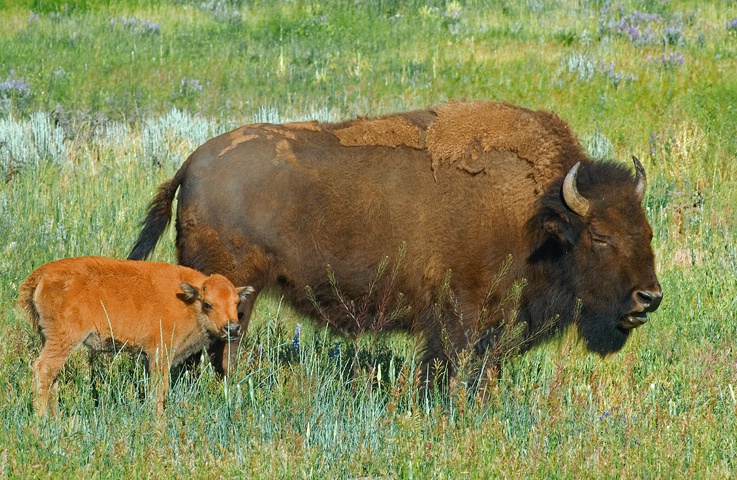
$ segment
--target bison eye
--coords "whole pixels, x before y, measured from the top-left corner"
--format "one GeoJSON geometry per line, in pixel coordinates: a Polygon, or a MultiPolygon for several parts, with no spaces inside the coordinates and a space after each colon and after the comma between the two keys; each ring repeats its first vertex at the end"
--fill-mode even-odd
{"type": "Polygon", "coordinates": [[[607,241],[601,238],[593,237],[592,239],[594,244],[598,246],[604,246],[608,245],[607,241]]]}
{"type": "Polygon", "coordinates": [[[208,302],[203,302],[203,310],[208,311],[210,311],[212,309],[212,305],[208,302]]]}
{"type": "Polygon", "coordinates": [[[600,234],[594,233],[592,231],[591,236],[592,244],[596,247],[605,247],[610,245],[609,237],[600,234]]]}

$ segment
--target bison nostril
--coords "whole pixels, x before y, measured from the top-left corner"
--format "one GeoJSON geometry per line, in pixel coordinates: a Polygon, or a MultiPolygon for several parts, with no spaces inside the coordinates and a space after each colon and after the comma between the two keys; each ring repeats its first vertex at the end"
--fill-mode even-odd
{"type": "Polygon", "coordinates": [[[637,295],[638,299],[642,305],[646,308],[649,307],[652,302],[653,296],[648,292],[643,292],[641,291],[637,293],[637,295]]]}
{"type": "Polygon", "coordinates": [[[662,300],[662,293],[658,292],[657,293],[645,291],[638,291],[636,295],[637,300],[643,308],[643,311],[647,312],[651,312],[657,310],[662,300]]]}

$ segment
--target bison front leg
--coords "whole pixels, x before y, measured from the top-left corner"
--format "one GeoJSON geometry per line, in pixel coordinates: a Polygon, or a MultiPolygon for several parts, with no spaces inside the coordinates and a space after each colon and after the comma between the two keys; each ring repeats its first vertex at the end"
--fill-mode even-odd
{"type": "Polygon", "coordinates": [[[438,387],[447,386],[448,379],[454,373],[451,361],[444,351],[443,344],[440,338],[434,335],[426,338],[425,351],[421,359],[420,366],[420,378],[421,392],[428,393],[435,391],[438,387]]]}
{"type": "Polygon", "coordinates": [[[209,357],[215,371],[219,376],[224,377],[230,376],[235,370],[237,363],[240,344],[242,336],[234,340],[216,340],[209,346],[209,357]]]}
{"type": "Polygon", "coordinates": [[[429,391],[439,388],[443,389],[447,388],[449,380],[460,373],[467,375],[467,369],[470,357],[473,352],[472,348],[475,332],[466,328],[467,323],[464,319],[471,318],[472,314],[460,314],[457,308],[448,308],[441,310],[436,307],[428,311],[420,323],[425,326],[423,334],[425,339],[425,348],[421,363],[421,383],[424,391],[429,391]]]}
{"type": "Polygon", "coordinates": [[[441,305],[437,304],[427,310],[419,319],[425,341],[425,349],[421,364],[421,382],[425,391],[439,389],[443,391],[461,384],[468,386],[478,384],[479,377],[488,373],[477,353],[475,346],[479,338],[479,323],[482,313],[478,303],[466,295],[458,295],[449,292],[441,305]]]}

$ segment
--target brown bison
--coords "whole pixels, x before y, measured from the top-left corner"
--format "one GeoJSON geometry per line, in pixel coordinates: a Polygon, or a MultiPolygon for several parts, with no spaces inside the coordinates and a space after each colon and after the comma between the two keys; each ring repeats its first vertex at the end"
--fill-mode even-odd
{"type": "MultiPolygon", "coordinates": [[[[456,100],[425,110],[331,124],[314,122],[248,125],[212,139],[197,149],[170,180],[161,185],[148,210],[143,229],[129,257],[136,260],[148,257],[168,224],[175,192],[179,190],[176,221],[178,261],[201,271],[223,274],[236,283],[253,285],[256,293],[268,288],[276,289],[296,308],[351,334],[377,328],[401,328],[424,337],[423,365],[452,365],[456,354],[467,349],[489,350],[508,325],[518,325],[525,347],[546,336],[538,333],[551,323],[548,333],[574,323],[589,349],[602,355],[621,349],[633,328],[642,325],[661,302],[662,291],[655,273],[651,229],[641,205],[647,184],[643,167],[635,157],[636,175],[620,164],[590,161],[565,122],[554,114],[501,103],[456,100]],[[387,294],[401,307],[387,313],[387,294]]],[[[242,331],[248,324],[255,296],[240,305],[242,331]]]]}
{"type": "MultiPolygon", "coordinates": [[[[249,286],[236,289],[228,279],[216,273],[208,277],[190,268],[163,263],[124,261],[98,257],[81,257],[61,260],[45,264],[34,271],[20,286],[19,304],[24,309],[29,320],[42,338],[43,348],[33,366],[35,395],[34,404],[39,415],[47,414],[58,374],[72,352],[82,343],[92,351],[107,351],[123,348],[143,351],[149,365],[154,365],[154,384],[158,394],[157,409],[162,412],[168,386],[169,368],[208,345],[211,338],[230,339],[237,337],[240,328],[237,307],[252,291],[249,286]]],[[[56,412],[55,399],[50,411],[56,412]]]]}

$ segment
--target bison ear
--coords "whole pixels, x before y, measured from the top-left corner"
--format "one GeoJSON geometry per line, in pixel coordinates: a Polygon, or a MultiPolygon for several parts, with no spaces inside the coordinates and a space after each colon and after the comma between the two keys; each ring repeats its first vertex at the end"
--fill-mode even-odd
{"type": "Polygon", "coordinates": [[[246,287],[240,287],[236,289],[237,292],[239,297],[239,301],[245,301],[247,296],[254,293],[255,291],[253,287],[249,286],[244,286],[246,287]]]}
{"type": "Polygon", "coordinates": [[[543,221],[542,226],[545,235],[548,239],[552,240],[561,245],[566,246],[570,246],[574,244],[575,240],[575,230],[568,217],[561,214],[561,216],[548,218],[543,221]]]}
{"type": "Polygon", "coordinates": [[[185,300],[189,302],[195,301],[199,296],[199,290],[191,285],[186,283],[181,283],[180,287],[184,293],[185,300]]]}

